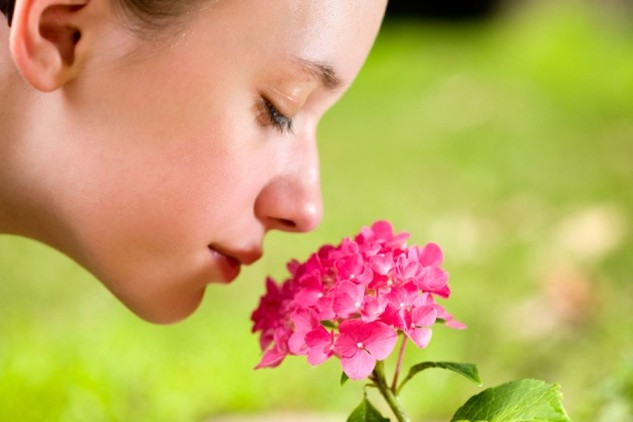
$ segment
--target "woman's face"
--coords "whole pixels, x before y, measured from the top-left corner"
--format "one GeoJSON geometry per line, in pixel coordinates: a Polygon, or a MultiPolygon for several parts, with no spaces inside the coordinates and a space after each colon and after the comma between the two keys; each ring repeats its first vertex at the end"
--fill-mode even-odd
{"type": "Polygon", "coordinates": [[[40,152],[51,168],[43,173],[55,193],[51,212],[65,231],[59,247],[91,271],[134,312],[152,322],[171,322],[185,317],[198,307],[207,283],[228,283],[238,275],[240,265],[248,265],[261,257],[263,237],[268,230],[308,231],[318,226],[322,215],[316,135],[317,123],[327,109],[335,103],[356,76],[374,40],[384,12],[386,0],[299,1],[295,0],[229,0],[213,2],[200,11],[176,35],[154,42],[137,37],[119,25],[102,25],[99,38],[92,41],[91,52],[77,77],[63,89],[60,110],[47,113],[46,128],[57,138],[40,152]]]}

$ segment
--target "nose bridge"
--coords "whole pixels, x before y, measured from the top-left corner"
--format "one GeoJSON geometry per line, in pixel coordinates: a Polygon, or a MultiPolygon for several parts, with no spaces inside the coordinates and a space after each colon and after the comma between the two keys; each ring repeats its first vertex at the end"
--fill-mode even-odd
{"type": "Polygon", "coordinates": [[[279,164],[279,171],[262,190],[255,204],[257,217],[263,221],[267,228],[287,231],[302,232],[310,231],[317,227],[322,218],[322,200],[320,184],[320,174],[318,150],[314,137],[292,140],[292,147],[287,150],[279,164]]]}

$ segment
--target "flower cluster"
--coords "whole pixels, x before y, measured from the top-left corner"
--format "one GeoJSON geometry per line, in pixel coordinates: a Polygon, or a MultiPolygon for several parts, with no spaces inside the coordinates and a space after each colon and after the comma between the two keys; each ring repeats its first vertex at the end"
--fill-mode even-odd
{"type": "Polygon", "coordinates": [[[408,233],[394,234],[391,223],[379,220],[370,227],[364,227],[353,239],[345,238],[339,246],[325,245],[303,263],[293,260],[287,265],[291,276],[280,286],[269,277],[266,282],[267,290],[258,307],[252,314],[253,332],[260,332],[260,346],[265,353],[257,368],[278,366],[287,355],[306,355],[309,364],[318,365],[333,356],[340,358],[344,373],[351,379],[363,379],[371,374],[377,361],[385,359],[393,351],[399,333],[403,333],[420,348],[426,347],[431,339],[431,326],[440,321],[453,328],[465,328],[435,301],[435,295],[446,299],[449,295],[448,275],[440,266],[443,259],[442,252],[436,244],[430,243],[423,247],[407,246],[408,233]]]}

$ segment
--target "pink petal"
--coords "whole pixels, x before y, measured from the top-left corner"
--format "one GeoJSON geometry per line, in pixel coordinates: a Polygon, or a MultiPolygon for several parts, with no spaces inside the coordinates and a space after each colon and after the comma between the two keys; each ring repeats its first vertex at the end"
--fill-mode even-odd
{"type": "Polygon", "coordinates": [[[359,246],[357,242],[348,238],[344,238],[339,247],[335,248],[332,252],[332,257],[340,258],[342,256],[350,256],[357,255],[359,251],[359,246]]]}
{"type": "Polygon", "coordinates": [[[436,292],[442,290],[446,285],[448,281],[448,275],[445,271],[438,267],[425,267],[420,274],[416,281],[416,283],[421,290],[431,292],[436,292]]]}
{"type": "Polygon", "coordinates": [[[359,311],[362,305],[364,297],[364,286],[348,281],[342,281],[339,285],[334,297],[333,306],[333,310],[340,318],[348,318],[350,315],[359,311]]]}
{"type": "Polygon", "coordinates": [[[332,349],[328,350],[327,348],[320,349],[316,348],[311,348],[308,352],[307,359],[308,363],[314,366],[321,364],[330,358],[333,354],[332,349]]]}
{"type": "Polygon", "coordinates": [[[381,248],[381,245],[373,243],[366,243],[359,245],[361,246],[360,251],[365,257],[370,257],[375,255],[380,252],[381,248]]]}
{"type": "Polygon", "coordinates": [[[260,342],[259,340],[261,350],[263,351],[267,349],[270,346],[274,339],[274,334],[273,336],[274,331],[270,330],[261,333],[260,338],[260,342]]]}
{"type": "Polygon", "coordinates": [[[376,359],[381,360],[385,359],[386,357],[390,355],[394,348],[397,340],[397,334],[395,330],[387,325],[379,321],[376,321],[369,324],[372,330],[370,336],[363,342],[364,346],[376,359]]]}
{"type": "Polygon", "coordinates": [[[393,230],[392,226],[390,222],[385,220],[380,220],[373,223],[371,227],[371,230],[375,236],[384,239],[389,239],[393,237],[393,230]]]}
{"type": "Polygon", "coordinates": [[[407,241],[410,236],[410,234],[406,232],[402,232],[392,237],[394,238],[392,238],[386,245],[392,248],[402,248],[406,247],[406,245],[407,241]]]}
{"type": "Polygon", "coordinates": [[[374,256],[370,259],[370,263],[371,269],[375,272],[380,275],[386,275],[390,271],[393,266],[393,257],[392,253],[381,253],[374,256]]]}
{"type": "Polygon", "coordinates": [[[315,305],[320,298],[322,297],[323,293],[319,290],[305,289],[301,289],[295,294],[294,299],[296,304],[302,307],[309,307],[315,305]]]}
{"type": "Polygon", "coordinates": [[[373,326],[356,319],[352,319],[343,321],[339,326],[339,333],[343,335],[347,335],[353,338],[357,342],[364,342],[371,334],[373,330],[373,326]]]}
{"type": "Polygon", "coordinates": [[[384,312],[388,303],[388,301],[382,296],[377,297],[373,296],[365,296],[364,300],[364,304],[361,313],[361,319],[365,322],[369,322],[377,320],[384,312]]]}
{"type": "Polygon", "coordinates": [[[415,328],[405,332],[407,335],[418,347],[423,348],[427,347],[431,339],[432,334],[432,330],[429,328],[415,328]]]}
{"type": "Polygon", "coordinates": [[[308,350],[305,341],[305,336],[308,332],[313,330],[318,323],[311,311],[304,309],[300,309],[291,314],[291,320],[294,326],[294,331],[288,340],[288,347],[291,353],[297,355],[302,355],[306,354],[308,350]]]}
{"type": "Polygon", "coordinates": [[[275,367],[279,365],[287,355],[288,353],[284,351],[277,347],[273,347],[266,352],[263,356],[261,361],[259,363],[254,369],[259,369],[267,367],[275,367]]]}
{"type": "Polygon", "coordinates": [[[429,327],[433,325],[437,319],[438,313],[434,306],[424,306],[422,307],[414,308],[411,312],[411,319],[413,324],[418,327],[429,327]]]}
{"type": "Polygon", "coordinates": [[[367,285],[373,281],[374,277],[374,273],[371,268],[367,265],[365,265],[362,272],[361,273],[357,275],[356,280],[360,283],[364,285],[367,285]]]}
{"type": "Polygon", "coordinates": [[[380,321],[381,321],[394,329],[404,329],[406,324],[405,324],[401,310],[401,309],[390,304],[387,307],[383,313],[380,317],[380,321]]]}
{"type": "Polygon", "coordinates": [[[267,276],[266,280],[266,284],[267,294],[273,296],[278,296],[280,292],[279,286],[278,285],[273,278],[267,276]]]}
{"type": "Polygon", "coordinates": [[[390,285],[389,284],[390,278],[387,276],[383,276],[374,273],[373,278],[368,285],[368,288],[376,290],[381,289],[390,289],[390,285]]]}
{"type": "Polygon", "coordinates": [[[375,366],[376,360],[374,357],[365,351],[358,349],[356,350],[359,352],[348,358],[341,358],[341,364],[346,375],[351,379],[358,380],[368,377],[372,372],[375,366]]]}
{"type": "Polygon", "coordinates": [[[312,348],[315,347],[320,347],[332,342],[332,337],[331,333],[326,330],[324,326],[320,326],[306,334],[305,340],[307,345],[312,348]]]}
{"type": "Polygon", "coordinates": [[[307,360],[312,365],[317,365],[322,363],[333,355],[333,344],[334,340],[333,333],[328,332],[324,327],[320,326],[318,328],[308,333],[305,338],[305,342],[309,349],[307,360]]]}
{"type": "Polygon", "coordinates": [[[387,294],[386,293],[386,298],[389,302],[391,306],[397,309],[401,309],[411,307],[418,298],[418,289],[416,285],[412,283],[408,283],[401,286],[395,287],[387,294]]]}
{"type": "Polygon", "coordinates": [[[317,290],[322,290],[322,284],[320,271],[317,269],[315,269],[310,272],[304,274],[300,277],[295,279],[297,280],[297,284],[302,288],[305,288],[317,290]]]}
{"type": "Polygon", "coordinates": [[[334,351],[337,356],[346,358],[355,354],[358,350],[358,343],[366,344],[366,340],[371,334],[373,329],[371,325],[358,320],[344,320],[339,326],[339,335],[335,343],[334,351]]]}
{"type": "Polygon", "coordinates": [[[291,335],[288,341],[288,347],[291,354],[298,355],[305,355],[308,351],[308,347],[306,346],[305,339],[306,333],[303,331],[299,332],[296,332],[291,335]]]}
{"type": "Polygon", "coordinates": [[[445,320],[445,325],[450,328],[463,330],[462,329],[467,329],[467,325],[463,323],[452,318],[452,315],[450,319],[445,320]]]}
{"type": "Polygon", "coordinates": [[[423,247],[419,252],[420,257],[419,261],[421,265],[426,266],[438,266],[442,264],[443,258],[443,254],[440,247],[434,243],[429,243],[423,247]]]}
{"type": "Polygon", "coordinates": [[[301,265],[298,260],[294,259],[292,259],[287,263],[286,267],[290,274],[294,277],[296,276],[297,272],[301,266],[301,265]]]}
{"type": "Polygon", "coordinates": [[[347,280],[355,278],[357,274],[361,273],[363,266],[363,257],[359,254],[354,255],[346,257],[340,259],[336,261],[335,266],[338,274],[341,279],[347,280]]]}
{"type": "Polygon", "coordinates": [[[441,305],[437,304],[432,304],[436,310],[438,314],[437,318],[443,320],[446,326],[456,329],[466,329],[467,325],[459,321],[455,320],[454,316],[447,312],[441,305]]]}
{"type": "Polygon", "coordinates": [[[252,332],[266,329],[275,324],[275,322],[281,318],[279,311],[283,300],[283,296],[279,287],[272,278],[268,277],[266,280],[266,293],[260,298],[259,307],[251,314],[251,319],[254,323],[252,328],[252,332]]]}
{"type": "Polygon", "coordinates": [[[450,295],[451,291],[447,283],[444,286],[432,292],[435,294],[439,296],[444,298],[448,298],[450,295]]]}
{"type": "Polygon", "coordinates": [[[333,302],[332,298],[323,296],[319,299],[316,304],[315,309],[316,313],[315,314],[319,321],[327,320],[331,320],[335,318],[335,313],[333,309],[333,302]]]}
{"type": "Polygon", "coordinates": [[[347,334],[340,333],[335,343],[334,348],[334,353],[338,356],[342,358],[347,358],[353,356],[358,350],[358,346],[359,341],[353,337],[347,334]]]}
{"type": "Polygon", "coordinates": [[[398,259],[397,266],[397,273],[400,279],[404,282],[410,281],[415,277],[418,272],[419,267],[419,263],[413,260],[409,260],[405,255],[401,255],[398,259]]]}
{"type": "Polygon", "coordinates": [[[314,328],[317,323],[312,312],[306,309],[300,309],[291,314],[291,320],[294,326],[294,332],[306,332],[310,331],[314,328]]]}

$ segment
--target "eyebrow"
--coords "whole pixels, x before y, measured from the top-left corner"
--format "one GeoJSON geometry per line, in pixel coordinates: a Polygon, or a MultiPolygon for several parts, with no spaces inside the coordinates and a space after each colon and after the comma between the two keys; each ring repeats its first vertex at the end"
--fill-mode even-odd
{"type": "Polygon", "coordinates": [[[311,78],[319,80],[327,89],[334,90],[344,85],[342,79],[338,76],[334,67],[328,63],[324,63],[301,58],[295,57],[300,66],[302,71],[306,72],[311,78]]]}

